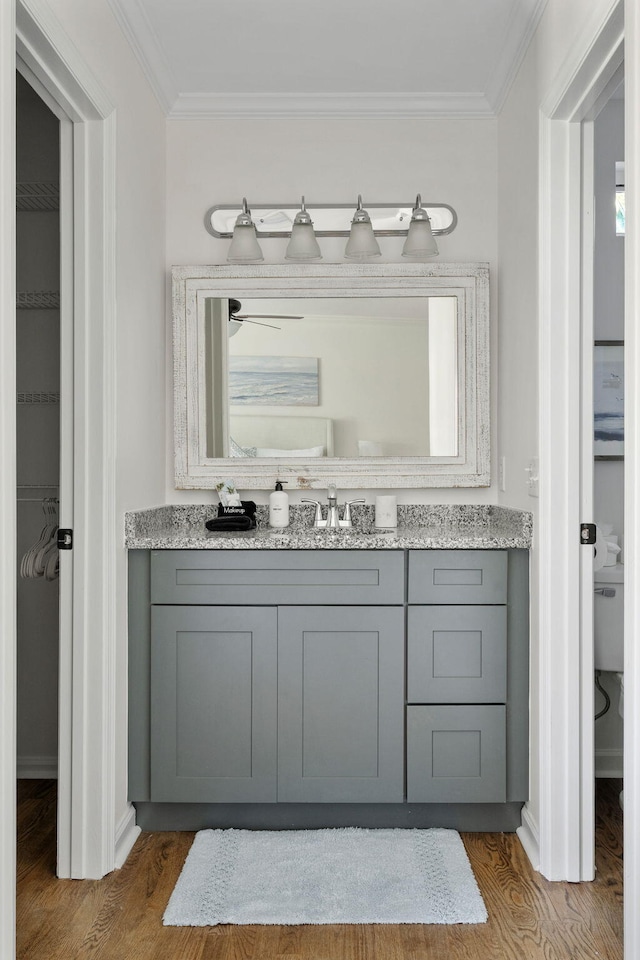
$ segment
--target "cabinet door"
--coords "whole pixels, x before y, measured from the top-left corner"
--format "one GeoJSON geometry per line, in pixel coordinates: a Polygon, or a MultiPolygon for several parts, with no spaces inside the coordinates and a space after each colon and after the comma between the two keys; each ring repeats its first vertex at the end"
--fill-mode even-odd
{"type": "Polygon", "coordinates": [[[288,607],[279,610],[278,671],[278,801],[289,802],[402,802],[404,791],[403,762],[404,752],[404,616],[402,607],[288,607]]]}
{"type": "Polygon", "coordinates": [[[277,608],[159,606],[152,608],[151,703],[151,800],[205,802],[276,801],[277,671],[277,608]]]}

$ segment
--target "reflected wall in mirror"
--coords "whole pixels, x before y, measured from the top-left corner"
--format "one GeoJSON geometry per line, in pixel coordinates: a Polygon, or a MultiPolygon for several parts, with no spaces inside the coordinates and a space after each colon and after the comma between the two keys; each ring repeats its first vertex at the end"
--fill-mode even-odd
{"type": "Polygon", "coordinates": [[[233,477],[241,488],[269,488],[276,476],[289,479],[289,488],[324,487],[331,479],[342,487],[441,486],[477,486],[489,484],[489,359],[488,270],[485,264],[174,267],[174,336],[176,487],[211,488],[220,478],[233,477]]]}
{"type": "Polygon", "coordinates": [[[457,456],[459,423],[457,369],[458,316],[456,296],[424,297],[242,299],[240,320],[233,320],[227,300],[211,299],[205,304],[208,343],[217,344],[228,331],[228,354],[226,366],[216,368],[214,350],[207,350],[207,395],[213,397],[213,378],[226,375],[228,423],[214,426],[215,416],[222,416],[223,406],[208,410],[207,456],[293,456],[292,450],[317,450],[299,430],[301,406],[313,407],[307,418],[331,420],[332,450],[323,442],[321,455],[348,458],[363,456],[422,457],[457,456]],[[279,443],[265,434],[270,416],[278,431],[279,443]]]}

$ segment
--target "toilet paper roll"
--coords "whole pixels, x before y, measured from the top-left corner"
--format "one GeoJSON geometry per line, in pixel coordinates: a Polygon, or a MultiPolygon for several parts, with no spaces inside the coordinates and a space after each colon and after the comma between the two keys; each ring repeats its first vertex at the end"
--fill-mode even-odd
{"type": "Polygon", "coordinates": [[[595,572],[601,570],[607,560],[608,548],[607,542],[599,527],[596,527],[596,542],[594,548],[594,553],[593,568],[595,572]]]}

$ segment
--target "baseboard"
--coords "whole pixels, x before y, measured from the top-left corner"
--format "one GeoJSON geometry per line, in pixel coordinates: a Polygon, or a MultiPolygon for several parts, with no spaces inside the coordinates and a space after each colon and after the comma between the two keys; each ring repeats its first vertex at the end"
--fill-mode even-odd
{"type": "Polygon", "coordinates": [[[622,749],[616,748],[608,749],[596,749],[595,754],[595,774],[596,778],[623,778],[623,753],[622,749]]]}
{"type": "Polygon", "coordinates": [[[522,810],[522,825],[515,831],[534,870],[539,871],[540,863],[539,838],[539,833],[537,824],[535,820],[532,816],[528,804],[525,804],[522,810]]]}
{"type": "Polygon", "coordinates": [[[125,862],[137,838],[141,832],[141,828],[136,825],[135,819],[136,811],[132,804],[128,804],[127,810],[121,819],[116,832],[115,855],[115,869],[121,868],[125,862]]]}
{"type": "Polygon", "coordinates": [[[16,774],[18,779],[58,779],[58,760],[57,756],[17,756],[16,774]]]}

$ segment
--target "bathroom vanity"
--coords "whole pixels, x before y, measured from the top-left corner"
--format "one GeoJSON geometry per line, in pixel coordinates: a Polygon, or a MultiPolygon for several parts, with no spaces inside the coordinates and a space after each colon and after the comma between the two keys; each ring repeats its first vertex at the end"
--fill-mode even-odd
{"type": "Polygon", "coordinates": [[[467,829],[513,830],[520,824],[520,809],[527,796],[528,752],[528,578],[529,514],[495,508],[422,508],[421,522],[388,534],[354,530],[332,534],[301,526],[278,533],[262,528],[247,533],[207,534],[203,521],[207,508],[166,508],[128,516],[127,544],[130,550],[130,724],[129,790],[141,826],[147,829],[195,829],[205,826],[449,826],[467,829]]]}

